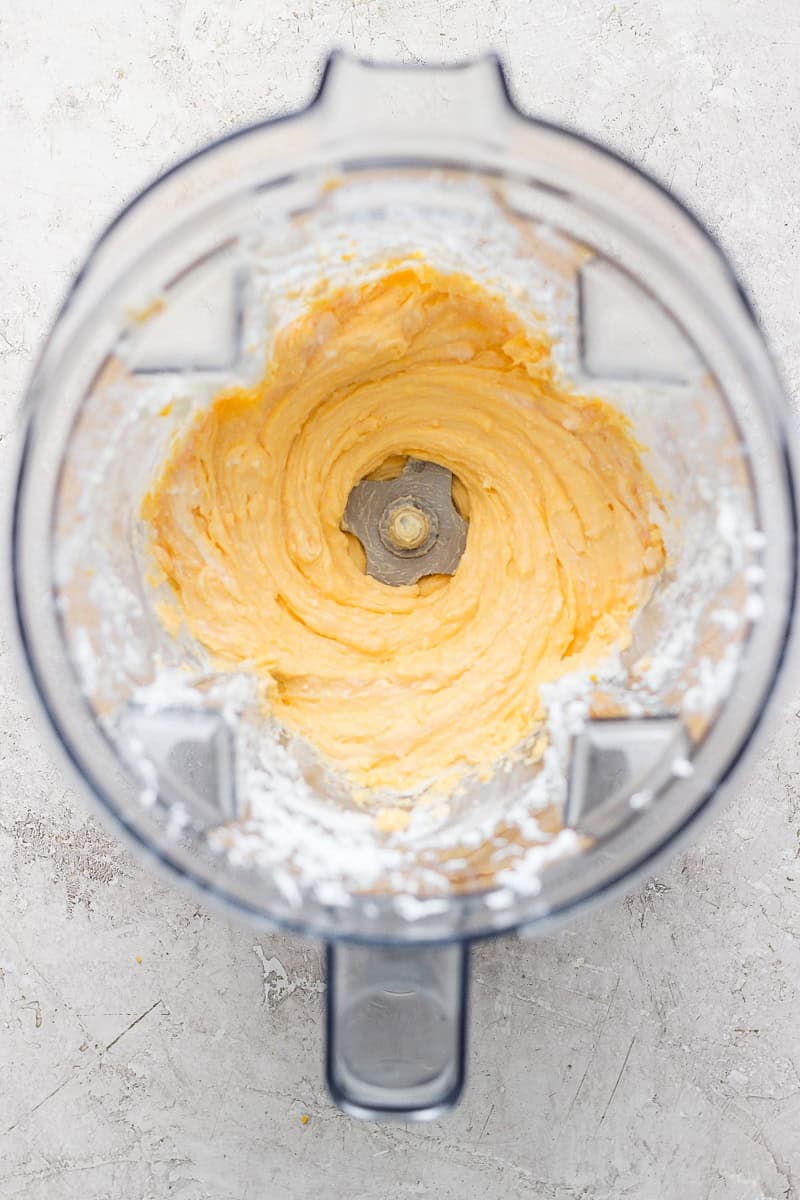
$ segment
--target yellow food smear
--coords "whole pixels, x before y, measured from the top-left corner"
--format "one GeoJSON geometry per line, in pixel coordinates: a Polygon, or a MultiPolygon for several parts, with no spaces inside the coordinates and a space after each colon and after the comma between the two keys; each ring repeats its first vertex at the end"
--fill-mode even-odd
{"type": "Polygon", "coordinates": [[[661,533],[651,517],[655,492],[625,418],[604,401],[575,394],[557,373],[545,331],[528,328],[499,298],[463,274],[445,274],[417,261],[361,285],[319,292],[304,314],[278,334],[264,378],[256,387],[225,390],[185,433],[142,505],[152,532],[152,549],[189,629],[222,668],[249,668],[262,677],[267,708],[290,730],[305,737],[358,787],[404,791],[437,779],[443,791],[470,770],[484,776],[535,729],[543,716],[539,685],[601,660],[612,647],[630,642],[630,624],[665,560],[661,533]],[[349,493],[366,475],[395,474],[407,455],[440,463],[455,473],[454,500],[469,522],[466,550],[453,576],[427,577],[415,585],[392,587],[365,575],[362,547],[339,527],[349,493]]]}
{"type": "Polygon", "coordinates": [[[406,809],[395,807],[381,808],[378,812],[375,819],[376,830],[381,833],[392,834],[404,832],[408,828],[410,821],[410,812],[406,809]]]}
{"type": "Polygon", "coordinates": [[[163,311],[166,307],[166,300],[162,295],[154,299],[142,307],[129,309],[127,314],[130,320],[136,324],[144,324],[163,311]]]}

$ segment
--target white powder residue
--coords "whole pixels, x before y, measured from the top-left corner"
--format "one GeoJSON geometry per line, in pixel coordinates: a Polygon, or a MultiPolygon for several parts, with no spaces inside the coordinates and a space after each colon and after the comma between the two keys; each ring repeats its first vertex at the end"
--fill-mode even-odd
{"type": "Polygon", "coordinates": [[[548,844],[529,849],[510,867],[498,871],[495,877],[497,884],[516,895],[535,895],[541,891],[541,874],[546,867],[557,860],[576,853],[581,849],[577,833],[571,829],[562,829],[548,844]]]}

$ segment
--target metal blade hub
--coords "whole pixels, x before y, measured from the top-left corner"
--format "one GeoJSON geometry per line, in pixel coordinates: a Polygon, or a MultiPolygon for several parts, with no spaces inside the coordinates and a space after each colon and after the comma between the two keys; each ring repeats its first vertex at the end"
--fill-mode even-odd
{"type": "Polygon", "coordinates": [[[452,500],[452,471],[435,463],[409,458],[401,474],[390,480],[364,480],[351,490],[342,520],[342,528],[359,539],[365,552],[367,574],[391,587],[411,584],[426,576],[436,574],[454,574],[466,546],[467,523],[459,514],[452,500]]]}

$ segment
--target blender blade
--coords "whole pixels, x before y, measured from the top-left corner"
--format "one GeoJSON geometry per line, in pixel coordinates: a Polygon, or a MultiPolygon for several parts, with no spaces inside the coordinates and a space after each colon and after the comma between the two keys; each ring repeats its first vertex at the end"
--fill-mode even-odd
{"type": "Polygon", "coordinates": [[[399,476],[388,480],[362,480],[350,493],[342,520],[342,529],[358,538],[366,553],[366,573],[391,587],[416,583],[421,577],[437,574],[454,574],[466,546],[467,524],[452,503],[452,471],[436,463],[409,458],[399,476]]]}

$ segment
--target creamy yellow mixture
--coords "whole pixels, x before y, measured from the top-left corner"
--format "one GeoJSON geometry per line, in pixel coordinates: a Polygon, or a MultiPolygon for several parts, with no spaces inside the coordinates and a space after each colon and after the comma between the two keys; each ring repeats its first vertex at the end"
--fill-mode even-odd
{"type": "Polygon", "coordinates": [[[278,336],[265,376],[255,388],[223,391],[182,438],[142,506],[156,556],[189,629],[221,666],[253,669],[264,682],[267,707],[287,728],[302,735],[357,786],[403,791],[436,779],[444,791],[470,769],[484,774],[532,734],[543,716],[539,687],[571,671],[591,665],[630,640],[630,623],[665,560],[662,538],[652,516],[655,493],[625,419],[606,403],[571,392],[553,367],[547,335],[529,330],[498,298],[468,278],[418,265],[394,267],[376,282],[320,293],[305,313],[278,336]],[[469,521],[466,549],[453,576],[434,576],[394,588],[365,575],[363,549],[339,527],[350,491],[364,476],[398,473],[406,455],[440,463],[453,471],[455,504],[469,521]]]}

